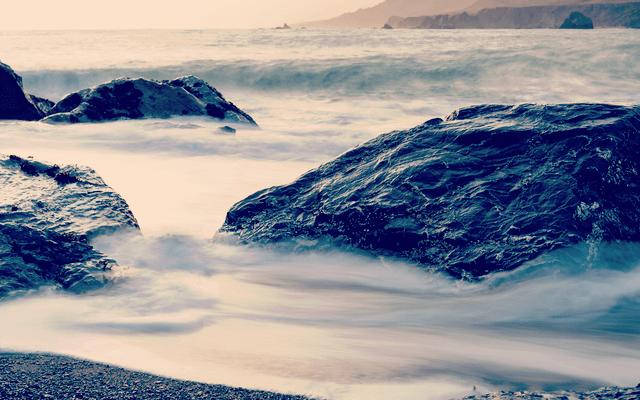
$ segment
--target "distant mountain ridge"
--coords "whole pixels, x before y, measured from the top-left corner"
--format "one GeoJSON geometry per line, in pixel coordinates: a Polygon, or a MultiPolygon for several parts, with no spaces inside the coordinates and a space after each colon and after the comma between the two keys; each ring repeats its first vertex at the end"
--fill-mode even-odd
{"type": "Polygon", "coordinates": [[[601,4],[617,4],[632,3],[636,0],[454,0],[446,2],[439,0],[385,0],[377,5],[341,15],[327,20],[315,21],[292,24],[292,27],[299,28],[303,26],[309,28],[381,28],[392,16],[397,21],[404,18],[444,15],[457,15],[464,12],[473,15],[484,9],[489,9],[503,7],[518,8],[540,6],[586,5],[601,4]]]}
{"type": "Polygon", "coordinates": [[[346,13],[332,19],[292,24],[293,27],[299,27],[304,26],[308,28],[379,28],[383,26],[391,16],[400,16],[405,17],[414,16],[433,15],[447,13],[455,13],[460,12],[476,3],[477,0],[453,0],[449,1],[445,4],[440,0],[386,0],[375,6],[358,10],[350,13],[346,13]]]}

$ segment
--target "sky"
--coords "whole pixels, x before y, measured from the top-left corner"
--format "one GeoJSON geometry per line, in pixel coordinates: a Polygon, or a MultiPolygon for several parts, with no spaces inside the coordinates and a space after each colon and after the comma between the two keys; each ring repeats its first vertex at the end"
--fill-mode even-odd
{"type": "Polygon", "coordinates": [[[332,18],[341,14],[376,5],[383,0],[187,0],[173,1],[127,0],[92,1],[82,0],[23,0],[6,2],[2,7],[0,18],[0,30],[98,29],[235,29],[268,28],[301,22],[332,18]]]}

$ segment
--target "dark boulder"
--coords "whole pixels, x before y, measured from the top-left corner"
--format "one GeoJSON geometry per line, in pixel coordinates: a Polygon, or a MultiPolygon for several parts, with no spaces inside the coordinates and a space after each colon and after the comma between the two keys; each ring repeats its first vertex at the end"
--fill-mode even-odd
{"type": "Polygon", "coordinates": [[[50,111],[44,122],[65,122],[69,123],[86,122],[94,122],[124,119],[153,118],[167,118],[173,116],[207,116],[228,122],[249,123],[255,125],[255,121],[247,114],[228,101],[215,89],[202,80],[193,76],[185,76],[169,81],[159,81],[142,78],[133,79],[127,78],[120,78],[98,86],[69,94],[59,101],[50,111]]]}
{"type": "Polygon", "coordinates": [[[385,23],[383,27],[380,29],[392,29],[394,28],[390,25],[386,23],[385,23]]]}
{"type": "Polygon", "coordinates": [[[92,247],[89,243],[96,236],[123,230],[139,233],[138,224],[124,200],[101,180],[94,171],[85,167],[63,166],[26,159],[14,155],[7,157],[0,154],[0,179],[3,183],[0,205],[0,298],[6,296],[47,285],[53,285],[78,293],[102,287],[117,277],[117,263],[92,247]]]}
{"type": "Polygon", "coordinates": [[[374,255],[396,256],[419,263],[425,267],[445,271],[456,277],[474,278],[496,271],[513,269],[544,252],[582,242],[596,244],[601,241],[640,241],[640,107],[595,104],[537,105],[524,104],[519,106],[487,105],[458,109],[444,120],[434,119],[410,130],[387,133],[354,148],[302,176],[290,184],[262,190],[235,204],[228,213],[221,232],[233,233],[243,242],[273,243],[300,248],[306,246],[317,247],[326,242],[364,250],[374,255]]]}
{"type": "Polygon", "coordinates": [[[593,21],[582,13],[574,11],[575,12],[571,12],[570,16],[564,20],[563,24],[558,29],[594,29],[593,21]]]}
{"type": "Polygon", "coordinates": [[[23,120],[38,120],[44,117],[45,113],[34,103],[29,95],[24,92],[22,85],[22,78],[16,74],[7,64],[0,63],[0,119],[23,120]]]}

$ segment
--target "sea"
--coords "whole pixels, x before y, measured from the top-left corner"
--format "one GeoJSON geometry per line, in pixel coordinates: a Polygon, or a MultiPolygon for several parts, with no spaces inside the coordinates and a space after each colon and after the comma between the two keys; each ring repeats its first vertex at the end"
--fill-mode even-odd
{"type": "Polygon", "coordinates": [[[63,354],[183,379],[341,400],[366,399],[443,399],[501,391],[591,390],[602,386],[634,386],[640,382],[640,243],[621,243],[599,246],[597,259],[588,245],[549,252],[510,272],[497,273],[479,282],[463,281],[398,260],[356,254],[340,249],[292,253],[215,239],[230,206],[258,190],[290,182],[303,173],[380,134],[410,128],[463,107],[477,104],[640,103],[640,29],[561,30],[206,30],[0,31],[0,60],[21,75],[26,92],[56,101],[66,94],[123,76],[168,79],[190,74],[202,78],[255,119],[260,128],[197,117],[131,120],[89,124],[53,125],[38,122],[0,121],[0,152],[54,163],[88,165],[126,200],[140,225],[143,236],[118,235],[94,239],[93,245],[119,261],[121,279],[106,290],[76,296],[50,286],[0,303],[0,350],[63,354]],[[220,125],[232,125],[236,134],[219,131],[220,125]]]}

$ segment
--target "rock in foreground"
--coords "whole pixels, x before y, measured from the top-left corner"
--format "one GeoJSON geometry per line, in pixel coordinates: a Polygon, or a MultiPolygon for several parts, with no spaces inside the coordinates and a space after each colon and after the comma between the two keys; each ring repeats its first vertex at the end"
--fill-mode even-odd
{"type": "Polygon", "coordinates": [[[371,254],[401,257],[435,270],[444,270],[456,277],[474,278],[496,271],[513,269],[546,251],[582,242],[640,241],[640,108],[597,104],[571,104],[567,105],[485,105],[456,110],[444,120],[434,119],[410,130],[384,134],[357,147],[305,174],[293,183],[260,191],[234,205],[228,213],[221,231],[233,233],[244,242],[306,244],[319,240],[365,250],[371,254]]]}
{"type": "Polygon", "coordinates": [[[192,76],[184,76],[170,81],[159,81],[142,78],[121,78],[90,88],[69,94],[55,104],[43,122],[64,122],[68,123],[108,121],[122,119],[155,118],[167,118],[173,116],[206,116],[230,122],[257,124],[250,116],[225,99],[218,91],[199,78],[192,76]]]}
{"type": "MultiPolygon", "coordinates": [[[[22,85],[22,78],[16,74],[9,66],[0,62],[0,119],[25,120],[38,120],[44,117],[45,113],[37,106],[28,94],[24,92],[22,85]]],[[[43,98],[38,100],[46,101],[43,98]]]]}
{"type": "Polygon", "coordinates": [[[93,237],[123,229],[138,232],[140,228],[124,200],[101,180],[95,172],[87,168],[72,166],[60,166],[18,157],[0,155],[0,246],[0,298],[47,285],[55,285],[67,290],[78,293],[102,287],[111,281],[115,275],[116,262],[92,247],[89,242],[93,237]]]}

